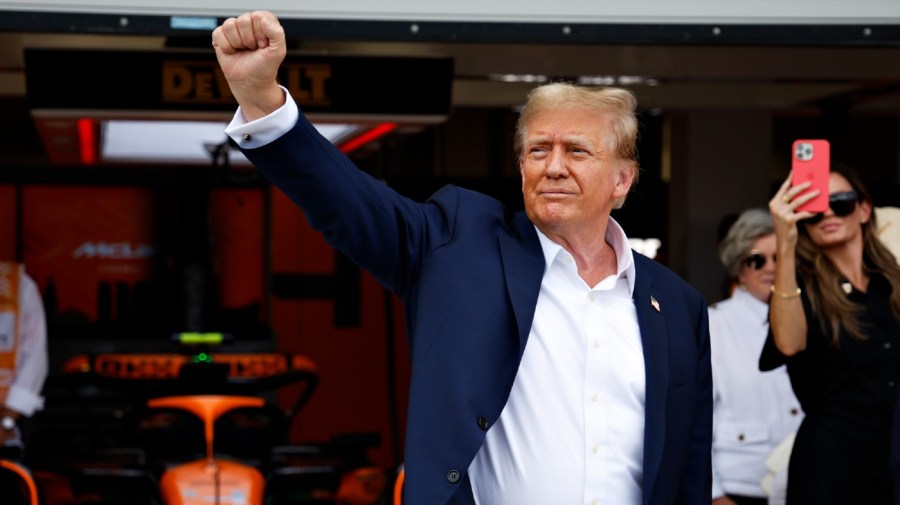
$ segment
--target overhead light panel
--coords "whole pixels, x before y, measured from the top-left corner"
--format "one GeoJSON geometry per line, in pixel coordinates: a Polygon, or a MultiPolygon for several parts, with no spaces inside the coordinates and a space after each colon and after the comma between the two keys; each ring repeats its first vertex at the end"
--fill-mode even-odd
{"type": "Polygon", "coordinates": [[[659,84],[658,79],[652,77],[627,75],[584,75],[578,77],[578,84],[594,86],[655,86],[659,84]]]}
{"type": "MultiPolygon", "coordinates": [[[[226,125],[220,122],[200,121],[109,120],[108,120],[101,123],[101,137],[99,162],[104,163],[125,163],[204,164],[212,162],[215,149],[228,141],[224,131],[226,125]]],[[[318,131],[334,144],[338,145],[367,128],[358,124],[314,124],[318,131]]],[[[230,164],[250,164],[247,159],[239,150],[226,150],[230,164]]]]}

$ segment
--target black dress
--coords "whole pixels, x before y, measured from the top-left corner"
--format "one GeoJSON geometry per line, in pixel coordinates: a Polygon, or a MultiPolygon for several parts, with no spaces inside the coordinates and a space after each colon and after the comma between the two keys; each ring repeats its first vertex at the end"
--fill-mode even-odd
{"type": "Polygon", "coordinates": [[[896,383],[900,366],[900,321],[894,318],[889,307],[890,285],[883,276],[872,275],[866,294],[854,289],[847,297],[866,309],[864,333],[869,337],[864,341],[855,340],[841,329],[839,350],[823,332],[819,321],[812,318],[808,299],[804,291],[802,298],[808,329],[806,350],[786,358],[775,347],[771,329],[760,359],[760,369],[766,371],[786,362],[793,389],[805,413],[805,417],[797,432],[788,470],[787,505],[890,505],[894,503],[889,461],[896,383]]]}

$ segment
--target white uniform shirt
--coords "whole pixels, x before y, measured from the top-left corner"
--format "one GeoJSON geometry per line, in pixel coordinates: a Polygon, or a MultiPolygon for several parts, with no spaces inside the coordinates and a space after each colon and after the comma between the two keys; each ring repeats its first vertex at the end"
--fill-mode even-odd
{"type": "Polygon", "coordinates": [[[572,504],[639,505],[642,499],[645,375],[641,338],[632,296],[635,273],[632,254],[623,230],[610,218],[606,239],[617,252],[618,271],[591,288],[579,277],[573,256],[538,231],[546,261],[546,267],[528,340],[507,404],[497,422],[488,431],[485,442],[468,470],[478,505],[525,505],[572,504]]]}
{"type": "Polygon", "coordinates": [[[4,402],[5,406],[25,416],[32,416],[34,412],[43,408],[44,400],[40,394],[48,372],[47,339],[45,315],[41,298],[35,282],[23,272],[20,278],[18,295],[19,313],[18,343],[16,354],[16,368],[4,402]]]}
{"type": "Polygon", "coordinates": [[[768,305],[760,301],[744,289],[736,288],[731,298],[709,307],[709,321],[713,385],[713,498],[728,494],[758,497],[767,496],[759,483],[767,473],[765,460],[775,447],[799,426],[803,416],[800,406],[792,390],[786,367],[767,372],[760,372],[758,366],[759,357],[768,332],[768,305]]]}

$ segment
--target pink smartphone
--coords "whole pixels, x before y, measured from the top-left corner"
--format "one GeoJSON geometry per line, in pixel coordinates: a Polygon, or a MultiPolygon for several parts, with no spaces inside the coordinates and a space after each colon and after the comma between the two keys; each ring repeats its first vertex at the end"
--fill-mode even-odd
{"type": "Polygon", "coordinates": [[[809,190],[818,189],[819,193],[816,197],[797,208],[798,211],[825,212],[829,204],[830,143],[826,140],[819,139],[811,140],[795,140],[793,145],[791,185],[796,186],[809,180],[812,184],[809,190]]]}

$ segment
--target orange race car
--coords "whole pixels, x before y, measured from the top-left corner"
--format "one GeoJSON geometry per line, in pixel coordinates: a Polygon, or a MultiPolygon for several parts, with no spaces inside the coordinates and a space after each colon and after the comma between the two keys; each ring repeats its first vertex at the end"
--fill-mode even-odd
{"type": "MultiPolygon", "coordinates": [[[[36,487],[43,505],[198,505],[202,504],[265,505],[380,505],[389,503],[391,471],[370,464],[365,452],[380,443],[377,433],[356,433],[337,435],[327,442],[301,445],[288,443],[290,424],[317,387],[318,377],[315,364],[305,356],[273,353],[211,353],[209,341],[187,354],[103,354],[75,356],[65,364],[65,381],[72,394],[74,408],[83,408],[89,419],[91,409],[101,409],[112,397],[130,400],[130,408],[121,408],[115,437],[102,423],[72,436],[88,440],[73,439],[56,453],[46,443],[40,444],[40,455],[29,464],[35,472],[36,487]],[[267,399],[275,389],[290,385],[297,394],[290,408],[283,410],[267,399]]],[[[192,337],[179,336],[183,344],[192,337]]]]}

